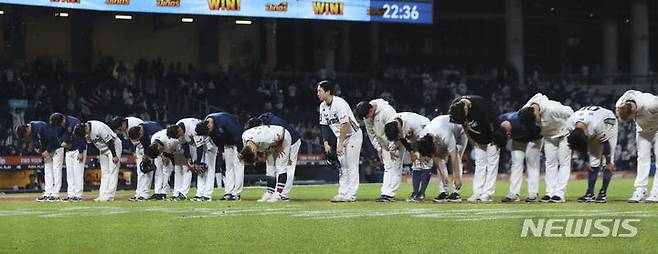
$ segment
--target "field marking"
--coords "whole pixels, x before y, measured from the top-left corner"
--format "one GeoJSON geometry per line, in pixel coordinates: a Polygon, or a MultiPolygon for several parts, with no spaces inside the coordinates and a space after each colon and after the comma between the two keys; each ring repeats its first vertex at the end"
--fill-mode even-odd
{"type": "Polygon", "coordinates": [[[569,210],[561,209],[503,209],[499,208],[461,209],[446,210],[434,208],[408,208],[386,209],[347,209],[311,210],[299,205],[289,205],[282,207],[261,207],[257,206],[241,207],[231,207],[205,208],[193,207],[187,208],[155,206],[143,207],[86,206],[72,207],[22,208],[11,210],[0,210],[0,217],[34,216],[44,218],[64,218],[121,215],[140,213],[161,213],[168,214],[181,219],[192,219],[245,216],[287,216],[310,220],[329,219],[370,218],[376,217],[407,216],[420,219],[463,221],[509,220],[514,219],[553,217],[580,218],[597,217],[658,217],[658,211],[643,210],[625,211],[617,211],[601,209],[592,210],[580,209],[569,210]]]}

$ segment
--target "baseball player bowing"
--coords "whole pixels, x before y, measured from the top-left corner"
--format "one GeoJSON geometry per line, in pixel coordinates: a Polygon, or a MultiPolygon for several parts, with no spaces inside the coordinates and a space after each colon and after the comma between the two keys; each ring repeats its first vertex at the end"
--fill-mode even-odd
{"type": "MultiPolygon", "coordinates": [[[[183,167],[187,162],[180,160],[176,160],[176,154],[182,155],[183,151],[182,151],[179,140],[167,137],[166,130],[160,130],[153,135],[151,139],[151,143],[145,150],[145,164],[151,163],[155,166],[154,175],[154,188],[155,196],[154,200],[162,201],[166,199],[167,194],[170,190],[169,181],[172,172],[174,171],[189,170],[183,167]]],[[[180,183],[183,179],[179,178],[174,179],[176,187],[189,189],[189,185],[185,186],[180,183]]],[[[184,195],[187,190],[175,189],[173,194],[179,194],[184,195]]],[[[184,200],[185,199],[172,198],[172,201],[184,200]]]]}
{"type": "Polygon", "coordinates": [[[403,161],[403,156],[405,151],[405,147],[399,147],[395,150],[389,150],[390,146],[390,141],[386,138],[384,128],[386,124],[392,119],[396,112],[394,108],[388,104],[390,103],[383,99],[376,99],[369,102],[365,101],[359,102],[355,109],[355,116],[364,120],[367,133],[373,146],[377,151],[379,159],[383,162],[384,170],[383,182],[380,195],[376,201],[381,202],[388,202],[393,201],[400,184],[401,180],[403,161]]]}
{"type": "Polygon", "coordinates": [[[299,132],[286,121],[270,112],[262,113],[258,118],[253,118],[248,120],[246,130],[257,126],[266,125],[270,125],[281,126],[289,132],[292,140],[291,150],[289,155],[291,159],[292,164],[287,165],[286,174],[286,179],[285,186],[283,190],[280,195],[282,200],[289,200],[289,194],[292,188],[299,149],[301,145],[301,141],[299,132]]]}
{"type": "Polygon", "coordinates": [[[462,125],[458,124],[452,123],[448,115],[442,115],[434,118],[419,133],[418,150],[420,155],[431,158],[436,166],[439,178],[439,195],[433,200],[436,202],[461,202],[462,172],[462,164],[461,159],[468,143],[468,139],[462,125]],[[453,180],[453,192],[448,196],[448,173],[446,164],[449,159],[452,170],[453,180]]]}
{"type": "Polygon", "coordinates": [[[495,185],[498,171],[500,150],[506,143],[506,139],[496,122],[498,111],[490,102],[482,97],[473,95],[458,97],[453,101],[449,109],[450,120],[455,123],[461,124],[469,138],[473,140],[473,146],[475,150],[475,170],[473,178],[473,195],[467,200],[470,202],[492,202],[492,196],[495,191],[495,185]]]}
{"type": "Polygon", "coordinates": [[[545,173],[546,191],[546,195],[540,200],[543,202],[565,202],[566,189],[570,174],[571,168],[571,150],[568,145],[567,138],[569,132],[566,126],[567,119],[573,114],[573,110],[568,106],[563,105],[556,101],[551,100],[546,96],[540,93],[536,93],[518,112],[519,120],[526,126],[531,127],[535,124],[541,128],[540,132],[544,140],[544,152],[546,159],[545,173]]]}
{"type": "Polygon", "coordinates": [[[297,159],[291,157],[292,143],[292,139],[290,133],[284,128],[280,126],[268,125],[252,127],[243,133],[242,138],[244,146],[240,154],[241,159],[247,164],[253,164],[257,161],[258,153],[264,153],[266,157],[266,174],[268,177],[267,190],[257,202],[276,202],[281,201],[281,193],[283,192],[287,179],[287,168],[297,159]]]}
{"type": "Polygon", "coordinates": [[[527,180],[528,194],[525,200],[527,202],[533,202],[537,201],[539,187],[540,167],[540,154],[542,146],[542,138],[539,127],[535,125],[527,127],[522,124],[518,117],[518,112],[508,112],[498,116],[498,121],[502,130],[504,131],[508,139],[512,139],[511,154],[511,169],[509,193],[501,200],[503,203],[520,201],[519,192],[520,194],[524,167],[527,172],[527,180]]]}
{"type": "Polygon", "coordinates": [[[589,158],[589,167],[588,185],[586,194],[578,199],[578,202],[592,202],[603,203],[607,202],[607,189],[612,177],[614,169],[614,155],[617,142],[618,130],[617,119],[612,111],[599,106],[588,106],[580,109],[570,116],[567,122],[567,128],[570,132],[567,140],[570,147],[573,151],[580,152],[584,158],[589,158]],[[595,198],[594,191],[595,185],[598,175],[603,167],[603,181],[601,189],[595,198]]]}
{"type": "Polygon", "coordinates": [[[101,183],[99,191],[99,196],[93,201],[102,202],[113,201],[116,191],[120,162],[120,158],[122,154],[122,143],[118,136],[105,123],[98,121],[92,120],[76,125],[74,132],[74,137],[85,137],[88,144],[89,143],[93,143],[99,151],[99,161],[101,169],[101,183]]]}
{"type": "Polygon", "coordinates": [[[409,151],[412,163],[412,178],[413,190],[411,195],[407,201],[423,201],[425,198],[425,191],[428,185],[431,175],[430,170],[432,166],[432,162],[431,158],[420,158],[418,151],[417,142],[420,132],[430,123],[430,119],[415,113],[407,112],[395,113],[390,121],[385,124],[384,130],[386,138],[389,142],[389,146],[388,150],[392,153],[405,149],[409,151]]]}
{"type": "Polygon", "coordinates": [[[58,138],[57,129],[45,122],[41,121],[32,121],[24,125],[18,127],[17,132],[18,137],[22,139],[25,138],[30,139],[36,151],[43,157],[44,167],[44,181],[45,183],[43,196],[36,199],[37,202],[56,202],[60,201],[59,194],[61,186],[61,178],[64,155],[64,150],[60,145],[58,138]]]}
{"type": "MultiPolygon", "coordinates": [[[[195,129],[197,135],[204,136],[209,136],[215,145],[223,147],[223,155],[226,167],[225,186],[225,195],[219,200],[234,201],[240,200],[240,194],[243,188],[244,170],[244,165],[238,157],[238,151],[242,149],[242,136],[243,128],[237,117],[227,113],[221,112],[208,115],[203,122],[198,123],[195,129]]],[[[206,174],[207,185],[206,188],[213,186],[214,178],[214,174],[206,174]]]]}
{"type": "Polygon", "coordinates": [[[324,149],[327,154],[331,153],[332,148],[329,142],[332,138],[331,135],[337,139],[335,149],[340,164],[339,175],[339,187],[338,194],[330,201],[335,202],[355,202],[359,184],[359,159],[363,138],[361,130],[353,113],[348,103],[342,98],[334,95],[334,85],[331,81],[324,80],[317,83],[317,94],[318,98],[321,102],[319,108],[321,133],[324,145],[324,149]]]}
{"type": "MultiPolygon", "coordinates": [[[[631,203],[637,203],[645,201],[650,202],[658,202],[658,182],[656,176],[654,176],[653,186],[649,197],[647,198],[647,191],[652,151],[655,158],[658,158],[658,135],[656,135],[658,130],[658,97],[649,93],[645,93],[633,90],[629,90],[622,95],[616,103],[616,113],[619,119],[624,122],[631,120],[635,120],[636,128],[637,156],[637,173],[635,181],[635,190],[632,196],[628,201],[631,203]]],[[[658,166],[658,160],[655,160],[656,166],[658,166]]]]}
{"type": "Polygon", "coordinates": [[[82,122],[77,118],[72,116],[59,113],[53,113],[50,117],[50,124],[58,129],[59,134],[58,135],[60,144],[65,150],[65,157],[67,177],[67,197],[62,200],[64,201],[79,202],[81,199],[83,191],[84,177],[84,170],[86,155],[86,140],[82,137],[73,138],[73,131],[75,126],[82,122]]]}
{"type": "MultiPolygon", "coordinates": [[[[136,149],[138,146],[142,154],[144,149],[150,145],[152,136],[157,132],[163,129],[162,125],[156,122],[150,121],[145,121],[128,129],[128,136],[132,144],[136,149]]],[[[141,170],[140,170],[138,165],[137,170],[137,184],[135,196],[129,199],[131,201],[143,201],[148,199],[148,193],[153,180],[153,172],[145,173],[141,170]]],[[[140,164],[143,159],[140,158],[140,164]]],[[[139,155],[143,157],[143,154],[139,155]]]]}
{"type": "Polygon", "coordinates": [[[200,119],[192,118],[185,118],[178,121],[175,125],[171,125],[167,127],[167,135],[169,138],[178,139],[181,145],[187,168],[197,173],[197,187],[195,196],[192,199],[192,201],[211,201],[214,188],[214,184],[213,180],[216,170],[217,153],[218,149],[216,145],[212,142],[208,136],[203,136],[197,135],[195,129],[197,125],[202,122],[200,119]]]}

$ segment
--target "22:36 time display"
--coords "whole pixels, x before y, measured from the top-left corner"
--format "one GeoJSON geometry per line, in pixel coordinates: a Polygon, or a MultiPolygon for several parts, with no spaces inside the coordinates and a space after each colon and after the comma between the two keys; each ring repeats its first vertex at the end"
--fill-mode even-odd
{"type": "Polygon", "coordinates": [[[386,19],[407,19],[416,20],[420,17],[420,13],[418,11],[416,5],[405,5],[389,4],[385,4],[381,7],[386,10],[382,16],[382,17],[386,19]]]}

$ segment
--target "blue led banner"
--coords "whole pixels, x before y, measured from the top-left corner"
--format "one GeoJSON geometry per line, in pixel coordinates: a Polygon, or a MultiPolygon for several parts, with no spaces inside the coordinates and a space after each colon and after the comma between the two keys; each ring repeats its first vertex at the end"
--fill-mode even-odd
{"type": "Polygon", "coordinates": [[[396,1],[364,0],[346,0],[342,1],[330,0],[325,1],[297,0],[290,1],[274,0],[0,0],[0,3],[76,9],[103,11],[178,14],[232,16],[245,17],[286,18],[349,21],[432,24],[432,1],[396,1]]]}

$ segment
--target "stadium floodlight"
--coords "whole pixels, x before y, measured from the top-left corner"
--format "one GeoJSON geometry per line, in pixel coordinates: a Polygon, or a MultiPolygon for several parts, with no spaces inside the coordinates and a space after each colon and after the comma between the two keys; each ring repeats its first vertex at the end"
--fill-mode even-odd
{"type": "Polygon", "coordinates": [[[180,20],[184,23],[190,23],[194,22],[194,19],[192,18],[183,18],[180,20]]]}
{"type": "Polygon", "coordinates": [[[115,19],[126,20],[131,20],[132,18],[132,16],[128,15],[115,15],[115,19]]]}
{"type": "Polygon", "coordinates": [[[58,12],[54,14],[56,15],[54,16],[59,17],[69,17],[69,13],[63,12],[58,12]]]}
{"type": "Polygon", "coordinates": [[[252,21],[248,20],[237,20],[236,19],[235,24],[240,25],[251,25],[252,23],[252,21]]]}
{"type": "Polygon", "coordinates": [[[4,15],[6,13],[2,10],[0,10],[0,15],[4,15]]]}

